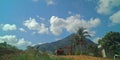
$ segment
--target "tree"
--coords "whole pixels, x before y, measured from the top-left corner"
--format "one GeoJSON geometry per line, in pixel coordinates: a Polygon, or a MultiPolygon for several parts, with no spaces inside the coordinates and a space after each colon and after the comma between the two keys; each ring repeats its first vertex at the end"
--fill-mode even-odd
{"type": "Polygon", "coordinates": [[[0,48],[7,48],[7,42],[2,42],[4,43],[0,43],[0,48]]]}
{"type": "Polygon", "coordinates": [[[74,45],[77,46],[75,45],[80,45],[81,50],[80,50],[82,55],[83,51],[82,53],[83,50],[82,47],[83,49],[83,44],[86,48],[85,43],[86,45],[86,37],[90,37],[91,36],[87,33],[89,32],[84,30],[86,29],[82,27],[78,29],[77,33],[74,38],[74,45]]]}
{"type": "Polygon", "coordinates": [[[118,54],[120,51],[120,33],[118,32],[113,32],[112,31],[108,32],[100,41],[99,39],[99,44],[101,44],[103,48],[104,47],[106,50],[106,52],[108,57],[112,57],[114,54],[118,54]]]}
{"type": "Polygon", "coordinates": [[[96,45],[92,44],[88,46],[89,55],[98,56],[100,56],[98,52],[98,49],[96,45]]]}
{"type": "Polygon", "coordinates": [[[86,37],[92,37],[87,33],[89,32],[84,30],[86,29],[82,27],[78,29],[80,30],[77,31],[77,36],[78,34],[79,40],[78,41],[80,45],[87,43],[86,42],[86,37]]]}

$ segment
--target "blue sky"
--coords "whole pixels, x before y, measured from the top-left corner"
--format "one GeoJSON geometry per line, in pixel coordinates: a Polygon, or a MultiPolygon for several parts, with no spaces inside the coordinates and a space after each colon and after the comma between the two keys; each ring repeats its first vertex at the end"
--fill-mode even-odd
{"type": "Polygon", "coordinates": [[[120,9],[120,0],[0,0],[0,42],[4,42],[5,41],[10,44],[13,45],[14,45],[21,49],[25,49],[26,46],[31,45],[46,43],[52,42],[58,40],[59,40],[71,34],[76,32],[76,30],[80,27],[84,27],[88,29],[86,29],[92,37],[90,39],[96,43],[97,43],[98,39],[102,38],[107,32],[111,31],[120,32],[120,9]]]}

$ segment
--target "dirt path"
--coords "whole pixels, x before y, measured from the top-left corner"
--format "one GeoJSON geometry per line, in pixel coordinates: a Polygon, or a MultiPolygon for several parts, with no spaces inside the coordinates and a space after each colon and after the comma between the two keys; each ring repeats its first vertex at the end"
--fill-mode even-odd
{"type": "Polygon", "coordinates": [[[98,57],[86,56],[85,55],[73,56],[69,55],[71,56],[63,56],[61,57],[67,58],[71,58],[75,60],[111,60],[113,59],[102,58],[98,57]]]}

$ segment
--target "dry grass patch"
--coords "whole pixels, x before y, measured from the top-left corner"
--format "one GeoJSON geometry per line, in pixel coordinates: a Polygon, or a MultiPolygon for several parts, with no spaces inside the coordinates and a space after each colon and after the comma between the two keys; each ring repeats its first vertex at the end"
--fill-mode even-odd
{"type": "Polygon", "coordinates": [[[70,58],[74,60],[113,60],[108,58],[95,57],[91,56],[79,55],[70,55],[66,56],[61,56],[65,58],[70,58]]]}

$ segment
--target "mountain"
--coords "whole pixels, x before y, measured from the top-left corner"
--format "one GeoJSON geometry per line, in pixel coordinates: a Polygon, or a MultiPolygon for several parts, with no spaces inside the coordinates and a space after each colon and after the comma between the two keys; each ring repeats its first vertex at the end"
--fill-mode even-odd
{"type": "MultiPolygon", "coordinates": [[[[46,52],[52,52],[52,53],[57,49],[62,48],[66,46],[71,46],[71,40],[74,38],[72,37],[76,35],[74,34],[72,34],[60,40],[54,42],[48,43],[43,44],[34,46],[34,48],[44,52],[48,51],[46,52]]],[[[86,39],[86,46],[89,46],[91,44],[95,44],[95,43],[88,39],[86,39]]]]}

